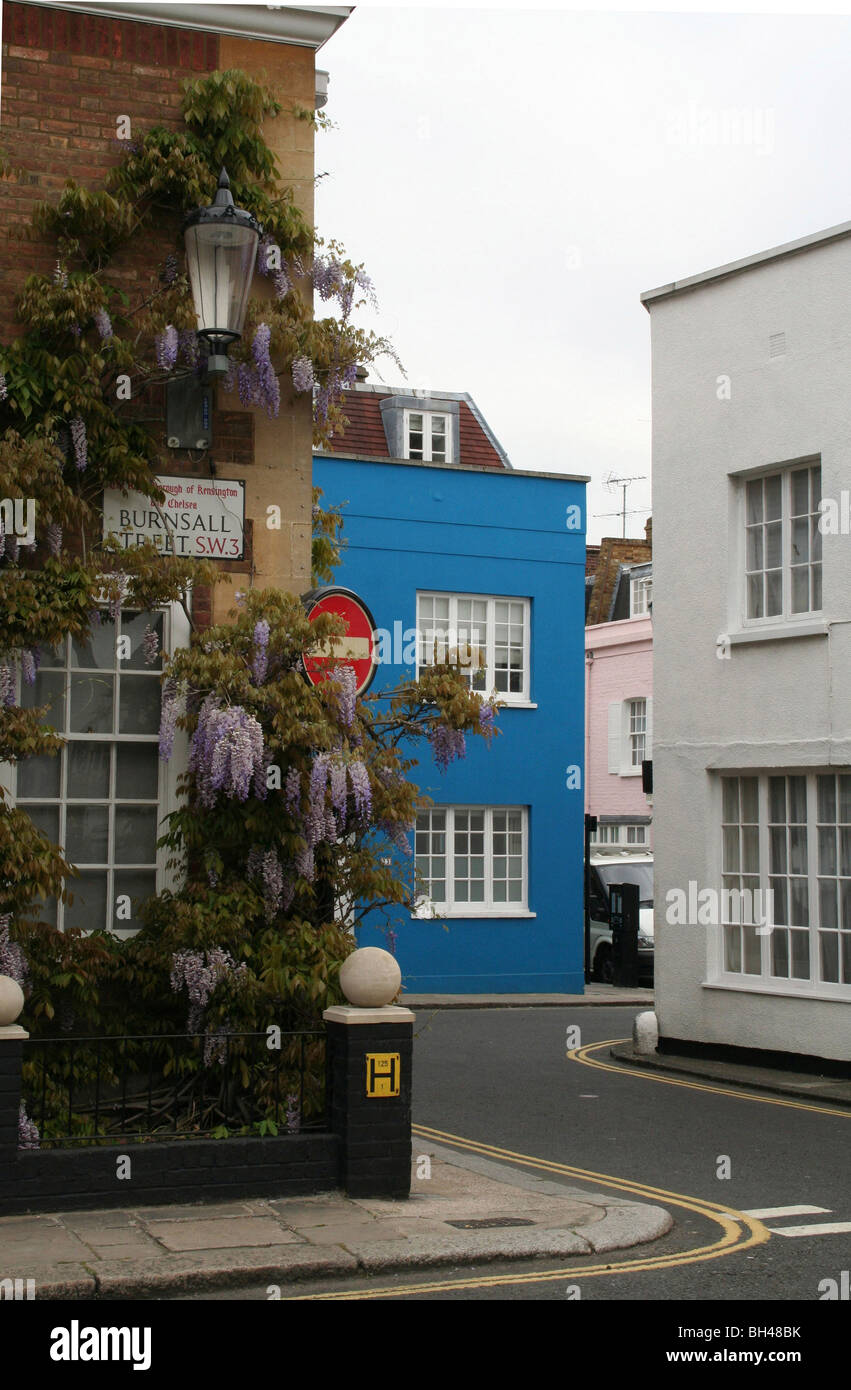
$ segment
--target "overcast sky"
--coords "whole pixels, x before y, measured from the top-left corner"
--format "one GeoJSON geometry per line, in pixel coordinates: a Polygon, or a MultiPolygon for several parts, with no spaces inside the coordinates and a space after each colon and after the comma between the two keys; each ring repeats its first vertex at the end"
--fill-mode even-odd
{"type": "MultiPolygon", "coordinates": [[[[382,8],[360,5],[316,58],[331,77],[327,114],[338,126],[317,140],[317,221],[320,232],[342,239],[354,260],[364,261],[379,290],[380,315],[362,321],[393,338],[412,385],[470,392],[516,468],[590,474],[588,540],[622,532],[618,511],[622,493],[604,488],[607,477],[645,477],[628,490],[628,534],[640,535],[650,508],[649,316],[638,300],[640,292],[851,218],[848,172],[851,18],[762,15],[574,14],[551,10],[382,8]]],[[[384,361],[370,378],[403,385],[392,362],[384,361]]]]}

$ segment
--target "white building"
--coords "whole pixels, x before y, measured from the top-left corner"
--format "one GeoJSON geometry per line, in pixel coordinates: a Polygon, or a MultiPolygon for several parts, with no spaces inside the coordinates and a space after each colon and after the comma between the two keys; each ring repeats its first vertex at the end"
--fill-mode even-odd
{"type": "Polygon", "coordinates": [[[851,1061],[851,356],[851,222],[641,295],[652,320],[654,581],[654,814],[657,1012],[663,1049],[687,1041],[851,1061]],[[736,903],[724,890],[773,890],[773,927],[756,928],[771,900],[756,900],[750,925],[738,925],[736,903]]]}

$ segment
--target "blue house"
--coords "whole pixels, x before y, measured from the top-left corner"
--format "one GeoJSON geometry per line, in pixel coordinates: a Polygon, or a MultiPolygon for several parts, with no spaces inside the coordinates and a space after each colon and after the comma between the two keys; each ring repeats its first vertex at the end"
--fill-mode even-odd
{"type": "Polygon", "coordinates": [[[504,701],[497,720],[501,733],[488,747],[480,738],[467,738],[467,756],[442,772],[423,748],[412,777],[434,803],[417,818],[414,861],[425,885],[415,913],[401,908],[359,930],[359,944],[388,947],[388,927],[407,990],[412,993],[530,993],[583,991],[583,852],[585,477],[515,471],[468,394],[446,392],[414,396],[408,391],[360,383],[345,395],[349,426],[334,450],[314,456],[314,482],[324,491],[323,504],[343,504],[346,547],[335,580],[364,598],[380,632],[381,661],[372,691],[390,687],[445,651],[477,652],[468,669],[473,688],[504,701]]]}

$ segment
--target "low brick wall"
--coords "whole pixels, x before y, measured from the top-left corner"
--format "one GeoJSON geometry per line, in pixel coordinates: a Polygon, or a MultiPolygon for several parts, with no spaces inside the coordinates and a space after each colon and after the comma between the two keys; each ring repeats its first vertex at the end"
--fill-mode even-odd
{"type": "Polygon", "coordinates": [[[194,1139],[40,1151],[18,1150],[11,1162],[0,1162],[0,1215],[53,1210],[84,1210],[191,1201],[220,1201],[232,1198],[293,1196],[332,1190],[339,1186],[340,1139],[332,1133],[218,1139],[194,1139]],[[129,1173],[121,1159],[129,1160],[129,1173]]]}

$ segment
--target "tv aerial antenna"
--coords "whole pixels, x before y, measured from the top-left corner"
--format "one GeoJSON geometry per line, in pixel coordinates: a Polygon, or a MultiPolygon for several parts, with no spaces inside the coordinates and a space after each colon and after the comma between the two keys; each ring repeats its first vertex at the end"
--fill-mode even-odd
{"type": "Polygon", "coordinates": [[[622,538],[626,538],[626,515],[645,514],[647,509],[632,509],[628,511],[626,505],[628,488],[632,482],[646,480],[646,475],[636,475],[629,477],[618,478],[611,472],[605,480],[605,485],[608,491],[613,492],[620,486],[622,493],[622,505],[620,511],[602,514],[594,514],[598,518],[608,516],[622,516],[622,538]]]}

